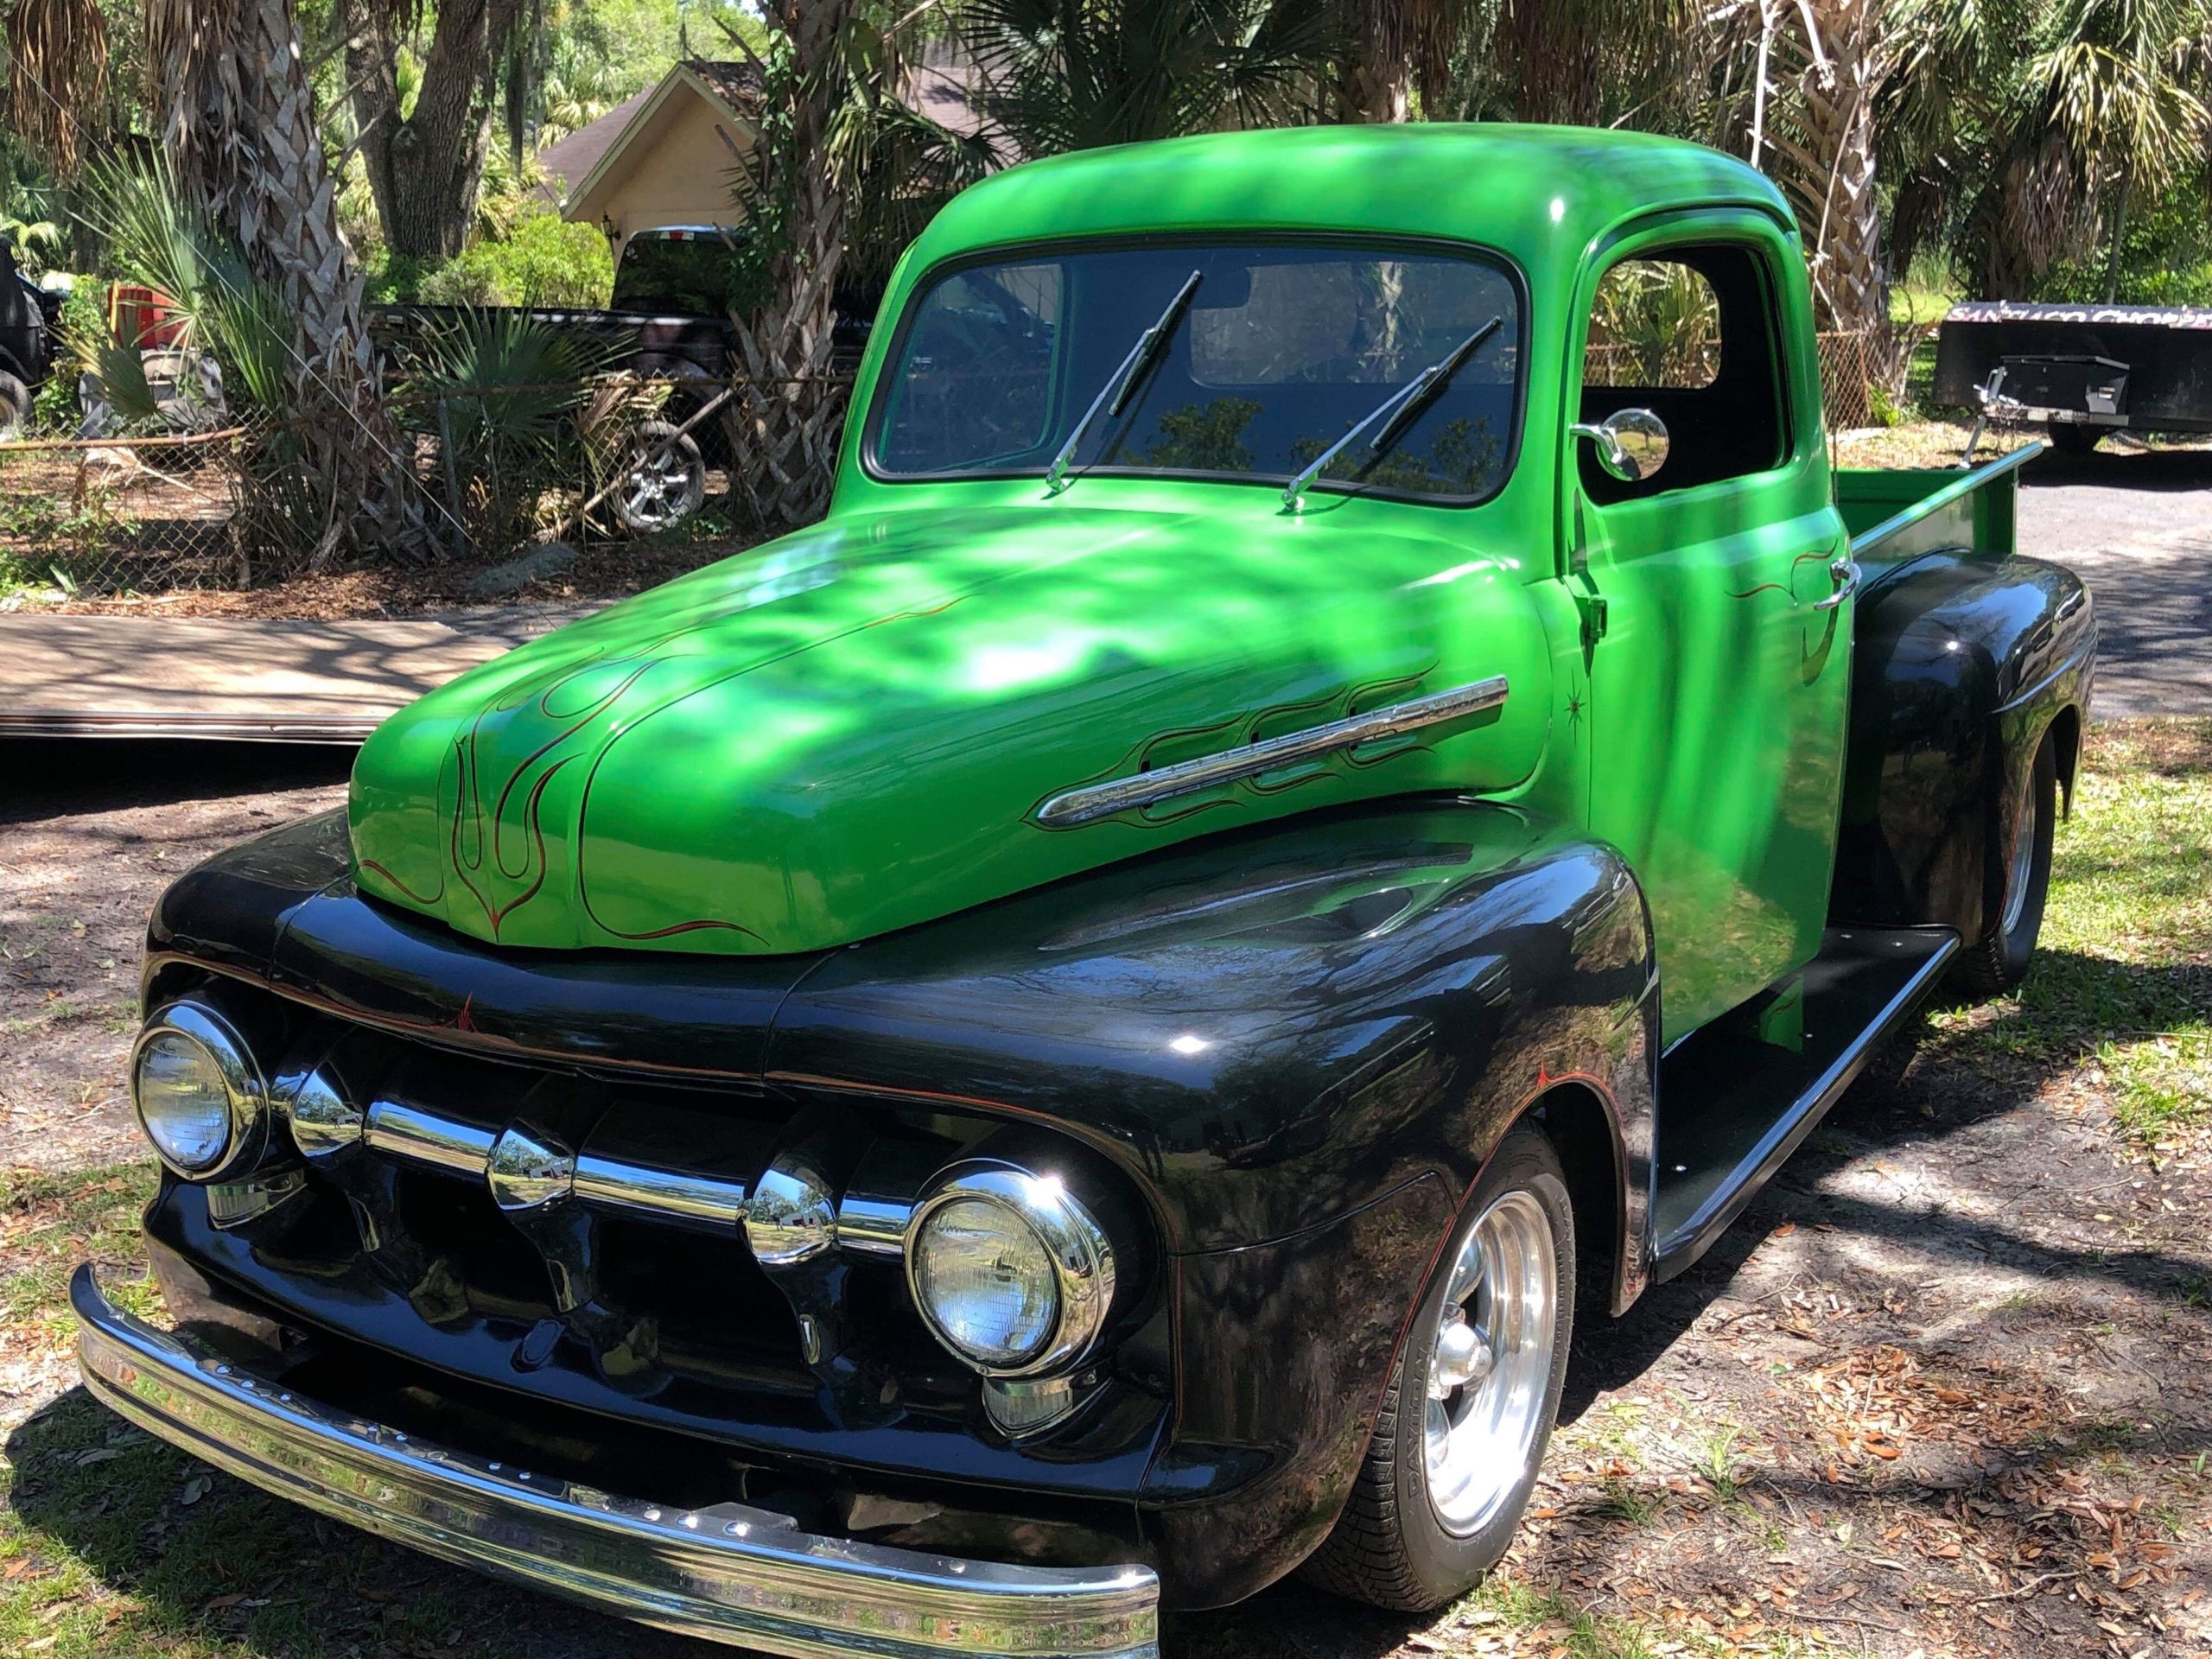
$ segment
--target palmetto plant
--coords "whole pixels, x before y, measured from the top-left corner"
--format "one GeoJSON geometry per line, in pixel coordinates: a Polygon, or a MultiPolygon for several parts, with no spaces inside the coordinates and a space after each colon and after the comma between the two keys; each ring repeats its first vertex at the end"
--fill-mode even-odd
{"type": "Polygon", "coordinates": [[[1980,276],[1996,292],[2014,291],[2051,259],[2088,240],[2101,221],[2107,226],[2113,264],[2107,285],[2117,282],[2117,261],[2132,198],[2161,192],[2202,160],[2212,130],[2212,4],[2206,0],[2057,0],[2032,35],[2005,123],[2006,137],[1971,218],[1967,251],[1980,276]],[[1983,238],[2000,239],[1985,251],[1972,245],[1983,238]]]}
{"type": "MultiPolygon", "coordinates": [[[[167,297],[183,351],[205,351],[220,365],[226,400],[237,410],[282,416],[290,386],[287,322],[282,301],[251,270],[240,249],[182,192],[168,162],[157,154],[143,160],[111,160],[93,163],[88,175],[90,222],[105,241],[116,268],[167,297]]],[[[117,359],[135,354],[136,341],[125,341],[99,366],[120,413],[150,419],[159,411],[135,407],[125,391],[135,378],[117,359]]]]}
{"type": "Polygon", "coordinates": [[[1886,319],[1882,279],[1935,235],[1947,232],[1971,286],[1981,293],[2018,294],[2055,258],[2080,251],[2105,225],[2116,249],[2132,193],[2163,189],[2202,155],[2212,125],[2205,99],[2212,73],[2212,0],[1742,0],[1773,67],[1770,118],[1754,142],[1754,157],[1774,171],[1797,207],[1813,254],[1816,292],[1836,327],[1875,326],[1886,319]]]}
{"type": "Polygon", "coordinates": [[[984,77],[983,107],[1021,154],[1033,156],[1236,126],[1268,126],[1310,117],[1319,88],[1332,77],[1344,36],[1344,21],[1333,7],[1307,0],[964,0],[956,12],[961,35],[984,77]]]}
{"type": "Polygon", "coordinates": [[[442,448],[442,469],[456,496],[447,504],[475,540],[496,547],[510,545],[528,525],[545,490],[583,478],[619,444],[620,391],[606,380],[614,356],[611,346],[520,312],[466,308],[433,327],[405,353],[401,396],[411,428],[434,435],[442,448]]]}
{"type": "Polygon", "coordinates": [[[33,273],[54,264],[64,254],[67,239],[54,179],[5,133],[0,131],[0,236],[14,243],[20,264],[33,273]]]}
{"type": "MultiPolygon", "coordinates": [[[[290,0],[145,0],[144,48],[153,84],[147,89],[177,185],[236,245],[282,338],[283,406],[302,503],[314,501],[313,512],[278,515],[269,531],[299,538],[278,551],[319,568],[347,549],[412,555],[423,544],[420,495],[377,396],[375,362],[363,315],[361,279],[339,226],[335,183],[327,157],[308,71],[290,0]]],[[[79,122],[106,72],[108,41],[93,0],[17,0],[8,22],[15,117],[67,171],[86,141],[79,122]]]]}

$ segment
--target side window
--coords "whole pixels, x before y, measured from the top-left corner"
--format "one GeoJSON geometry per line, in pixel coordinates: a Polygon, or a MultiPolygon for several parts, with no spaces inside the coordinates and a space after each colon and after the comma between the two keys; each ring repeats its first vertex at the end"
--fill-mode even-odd
{"type": "Polygon", "coordinates": [[[1790,448],[1773,289],[1758,253],[1744,245],[1719,244],[1688,246],[1618,262],[1605,272],[1599,283],[1586,338],[1580,419],[1593,423],[1630,408],[1649,409],[1667,424],[1672,448],[1665,467],[1646,481],[1625,484],[1604,474],[1586,443],[1577,443],[1580,475],[1586,496],[1601,505],[1766,471],[1782,463],[1790,448]]]}
{"type": "Polygon", "coordinates": [[[1598,289],[1586,347],[1584,383],[1586,387],[1704,390],[1719,377],[1721,337],[1719,302],[1707,277],[1694,266],[1670,259],[1624,260],[1605,272],[1598,289]]]}

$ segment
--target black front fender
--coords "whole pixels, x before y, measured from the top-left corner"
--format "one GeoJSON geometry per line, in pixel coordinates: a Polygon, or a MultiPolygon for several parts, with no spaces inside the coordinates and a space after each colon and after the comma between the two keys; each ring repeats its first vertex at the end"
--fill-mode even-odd
{"type": "Polygon", "coordinates": [[[1155,1200],[1170,1253],[1175,1418],[1139,1498],[1177,1603],[1211,1605],[1249,1594],[1287,1571],[1319,1543],[1344,1503],[1411,1317],[1465,1194],[1511,1123],[1540,1103],[1606,1214],[1592,1232],[1623,1306],[1642,1285],[1658,1011],[1645,906],[1628,868],[1613,851],[1509,806],[1450,802],[1393,804],[1209,840],[837,954],[809,976],[778,1012],[768,1059],[772,1084],[930,1100],[1052,1122],[1121,1160],[1155,1200]]]}
{"type": "Polygon", "coordinates": [[[1181,1254],[1265,1243],[1325,1224],[1429,1172],[1463,1192],[1517,1112],[1560,1079],[1582,1078],[1624,1118],[1623,1145],[1639,1147],[1653,971],[1641,892],[1613,851],[1515,808],[1473,802],[1396,803],[1210,839],[830,955],[776,1014],[766,1070],[772,1084],[946,1101],[1052,1122],[1118,1158],[1158,1199],[1169,1248],[1181,1254]]]}

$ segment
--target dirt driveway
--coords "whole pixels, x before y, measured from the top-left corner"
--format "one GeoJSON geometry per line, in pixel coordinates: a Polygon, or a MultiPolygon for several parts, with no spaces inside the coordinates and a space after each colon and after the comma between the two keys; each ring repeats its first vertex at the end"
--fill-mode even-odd
{"type": "MultiPolygon", "coordinates": [[[[1216,1659],[1376,1659],[1395,1653],[1654,1656],[1661,1654],[2185,1655],[2212,1650],[2212,722],[2132,725],[2099,734],[2075,822],[2062,828],[2045,960],[2019,1000],[1934,1009],[1909,1071],[1855,1090],[1712,1256],[1618,1322],[1585,1329],[1535,1521],[1503,1571],[1436,1619],[1379,1617],[1290,1585],[1237,1610],[1173,1620],[1166,1651],[1216,1659]]],[[[344,758],[152,750],[29,771],[11,756],[0,843],[0,1651],[194,1659],[468,1654],[634,1659],[698,1649],[457,1572],[293,1511],[123,1426],[72,1389],[62,1274],[88,1254],[125,1284],[137,1272],[131,1218],[151,1179],[119,1091],[143,916],[161,885],[214,847],[337,799],[344,758]]]]}

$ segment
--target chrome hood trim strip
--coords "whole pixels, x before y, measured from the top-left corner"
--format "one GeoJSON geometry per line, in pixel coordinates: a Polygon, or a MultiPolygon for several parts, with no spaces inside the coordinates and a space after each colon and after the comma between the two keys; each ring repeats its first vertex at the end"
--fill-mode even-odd
{"type": "Polygon", "coordinates": [[[781,1514],[731,1503],[684,1511],[503,1466],[323,1406],[112,1307],[86,1264],[71,1281],[81,1370],[89,1391],[128,1420],[263,1490],[431,1554],[692,1637],[806,1657],[863,1653],[879,1659],[940,1659],[979,1653],[1014,1659],[1157,1659],[1158,1579],[1149,1567],[1047,1568],[957,1559],[803,1533],[781,1514]]]}
{"type": "Polygon", "coordinates": [[[1052,796],[1033,810],[1033,821],[1046,828],[1072,828],[1217,785],[1255,777],[1281,766],[1353,748],[1365,743],[1442,723],[1503,705],[1510,691],[1506,677],[1497,677],[1389,705],[1321,725],[1123,778],[1077,787],[1052,796]]]}

